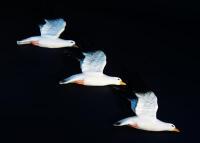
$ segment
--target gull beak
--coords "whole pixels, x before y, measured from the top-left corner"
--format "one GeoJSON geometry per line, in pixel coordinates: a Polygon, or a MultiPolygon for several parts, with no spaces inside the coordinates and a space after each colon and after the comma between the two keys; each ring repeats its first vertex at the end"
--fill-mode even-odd
{"type": "Polygon", "coordinates": [[[75,43],[72,47],[79,48],[75,43]]]}
{"type": "Polygon", "coordinates": [[[120,85],[126,85],[126,83],[121,80],[120,83],[120,85]]]}
{"type": "Polygon", "coordinates": [[[180,130],[176,128],[175,128],[171,131],[180,132],[180,130]]]}

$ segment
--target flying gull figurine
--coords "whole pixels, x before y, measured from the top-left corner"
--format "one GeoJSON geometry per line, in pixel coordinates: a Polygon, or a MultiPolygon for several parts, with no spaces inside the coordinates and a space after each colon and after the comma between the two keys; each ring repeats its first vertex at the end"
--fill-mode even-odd
{"type": "Polygon", "coordinates": [[[106,75],[103,72],[104,68],[106,64],[106,56],[103,51],[99,50],[94,52],[83,53],[84,56],[83,60],[80,60],[80,65],[82,72],[82,73],[70,76],[62,81],[58,82],[61,84],[75,83],[78,84],[90,86],[97,86],[116,85],[127,85],[118,77],[114,77],[106,75]]]}
{"type": "Polygon", "coordinates": [[[20,41],[17,41],[17,44],[20,45],[26,44],[30,44],[41,47],[48,48],[55,48],[72,47],[78,47],[75,43],[75,41],[71,40],[66,40],[59,38],[60,34],[65,30],[66,23],[63,19],[59,18],[61,19],[47,20],[44,21],[47,22],[43,25],[39,25],[41,36],[33,36],[20,41]]]}
{"type": "Polygon", "coordinates": [[[135,112],[136,116],[126,118],[121,120],[114,124],[114,126],[128,126],[139,129],[143,130],[152,131],[171,131],[180,132],[173,124],[164,122],[157,119],[156,115],[158,108],[157,98],[155,94],[152,92],[147,92],[143,94],[139,93],[136,93],[137,99],[138,100],[134,99],[130,100],[131,102],[131,107],[134,112],[135,112]]]}

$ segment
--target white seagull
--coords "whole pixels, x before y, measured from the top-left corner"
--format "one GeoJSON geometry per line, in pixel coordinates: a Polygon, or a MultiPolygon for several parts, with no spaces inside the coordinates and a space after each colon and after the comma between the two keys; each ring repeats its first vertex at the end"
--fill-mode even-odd
{"type": "Polygon", "coordinates": [[[62,81],[58,82],[61,84],[75,83],[78,84],[90,86],[97,86],[116,85],[127,85],[118,77],[114,77],[106,75],[103,72],[104,68],[106,64],[106,56],[103,51],[97,50],[99,51],[84,53],[82,54],[86,57],[84,59],[80,61],[80,65],[81,67],[82,73],[70,76],[62,81]]]}
{"type": "Polygon", "coordinates": [[[59,18],[61,19],[47,20],[45,18],[45,22],[47,22],[43,25],[39,25],[41,36],[36,36],[30,37],[20,41],[17,41],[17,44],[20,45],[26,44],[30,44],[41,47],[48,48],[55,48],[72,47],[78,47],[73,40],[64,40],[59,38],[60,34],[65,30],[66,23],[63,19],[59,18]]]}
{"type": "Polygon", "coordinates": [[[128,126],[139,129],[143,130],[152,131],[171,131],[180,132],[173,124],[164,122],[157,119],[156,115],[158,108],[157,98],[155,94],[152,92],[148,92],[143,94],[136,93],[136,96],[139,98],[136,100],[134,99],[129,101],[131,101],[131,106],[132,110],[136,113],[137,116],[129,117],[119,121],[113,125],[116,126],[128,126]]]}

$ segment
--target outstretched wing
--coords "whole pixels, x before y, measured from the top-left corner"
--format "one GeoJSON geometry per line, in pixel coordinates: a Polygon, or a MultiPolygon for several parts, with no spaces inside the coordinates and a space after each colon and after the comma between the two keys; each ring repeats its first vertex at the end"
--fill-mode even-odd
{"type": "Polygon", "coordinates": [[[86,53],[83,53],[85,57],[80,63],[82,72],[84,73],[85,72],[98,72],[103,73],[104,68],[106,64],[106,56],[103,51],[98,50],[98,51],[86,53]]]}
{"type": "Polygon", "coordinates": [[[47,37],[51,37],[58,38],[63,31],[64,31],[66,24],[66,23],[63,19],[59,18],[61,19],[47,20],[44,21],[47,22],[43,25],[38,26],[40,27],[40,30],[41,36],[47,37]]]}
{"type": "Polygon", "coordinates": [[[137,116],[150,117],[156,118],[156,114],[158,109],[157,97],[156,96],[153,92],[146,92],[148,93],[140,94],[136,93],[136,95],[138,98],[138,100],[137,105],[135,109],[136,113],[137,116]]]}

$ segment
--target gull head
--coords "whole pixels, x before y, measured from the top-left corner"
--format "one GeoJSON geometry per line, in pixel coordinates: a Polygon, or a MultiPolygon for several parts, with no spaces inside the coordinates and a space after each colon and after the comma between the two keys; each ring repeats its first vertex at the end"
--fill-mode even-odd
{"type": "Polygon", "coordinates": [[[80,48],[76,45],[75,41],[71,40],[66,40],[66,43],[67,47],[71,47],[80,48]]]}
{"type": "Polygon", "coordinates": [[[126,85],[126,83],[122,81],[122,79],[118,77],[113,77],[112,80],[113,84],[116,85],[126,85]]]}
{"type": "Polygon", "coordinates": [[[176,132],[180,132],[180,130],[176,128],[174,124],[168,123],[166,126],[167,130],[170,131],[176,132]]]}

